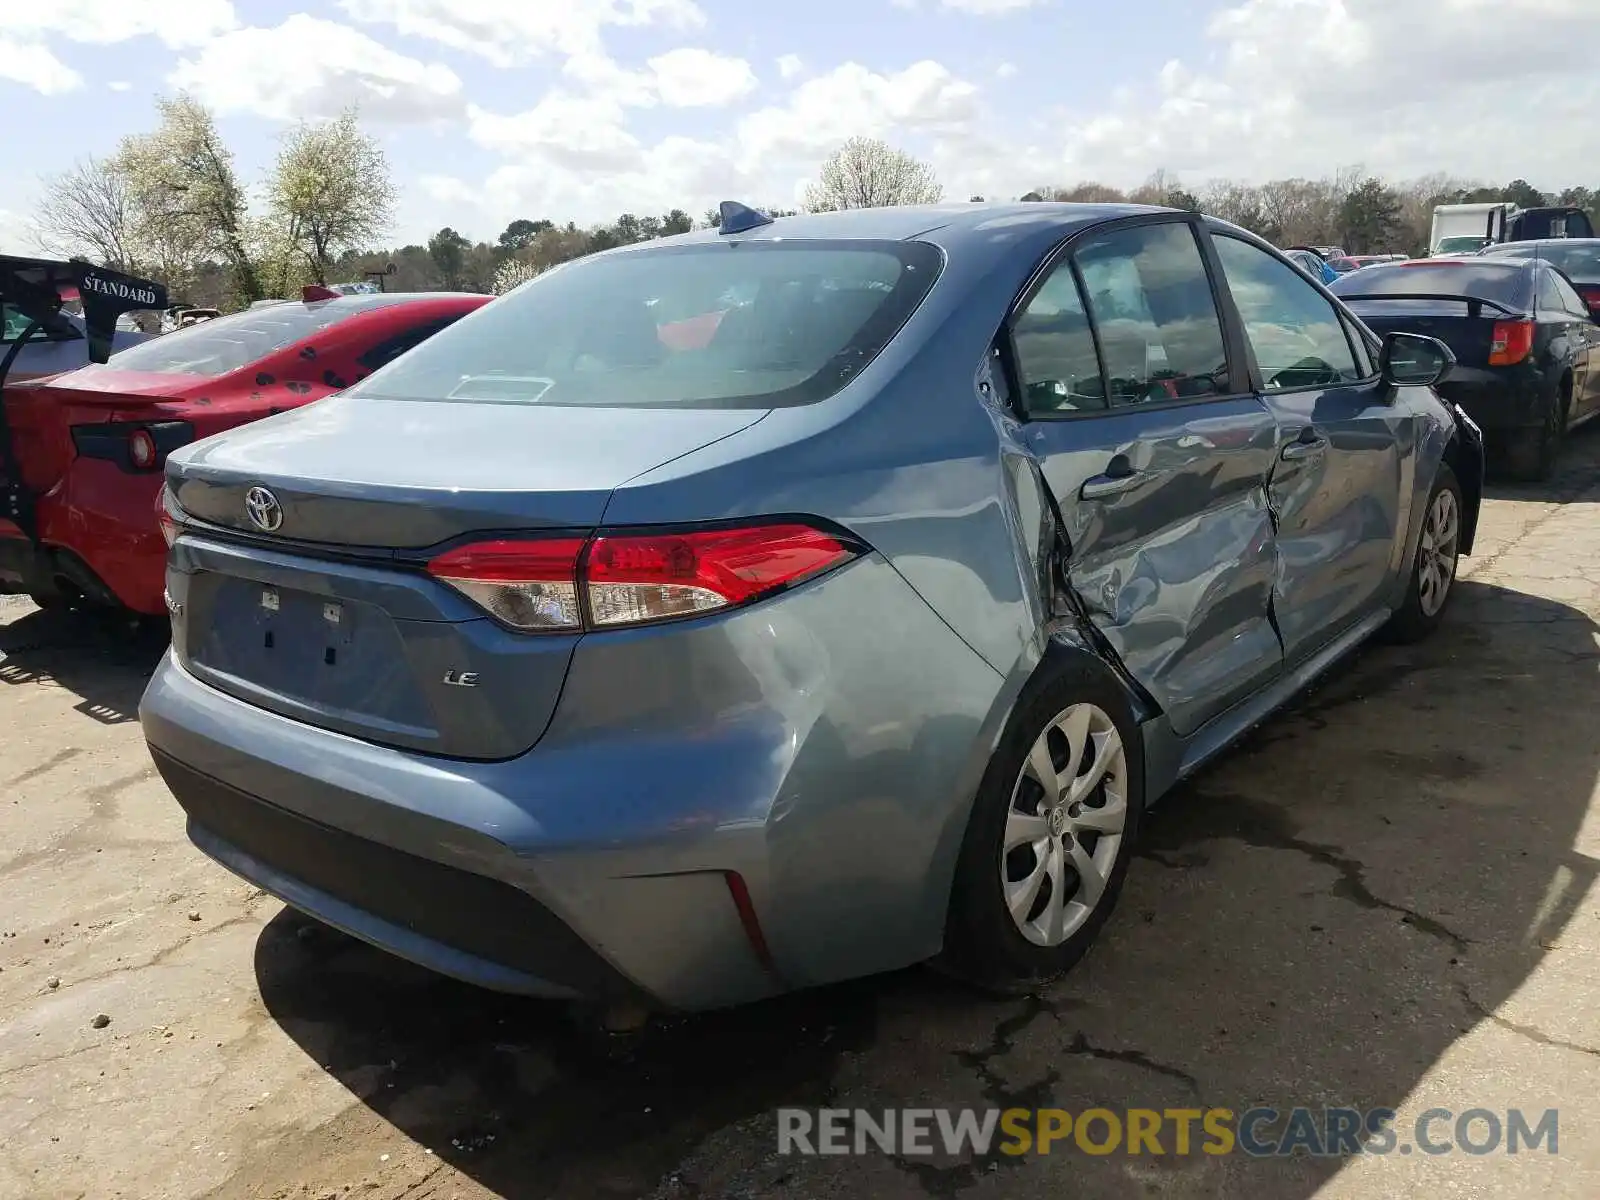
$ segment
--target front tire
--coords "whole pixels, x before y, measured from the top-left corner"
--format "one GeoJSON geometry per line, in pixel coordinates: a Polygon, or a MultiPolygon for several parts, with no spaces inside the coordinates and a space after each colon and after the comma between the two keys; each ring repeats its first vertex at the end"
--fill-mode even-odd
{"type": "Polygon", "coordinates": [[[1447,463],[1441,463],[1427,502],[1405,600],[1391,620],[1390,631],[1393,640],[1403,643],[1417,642],[1431,634],[1441,621],[1455,590],[1463,509],[1462,491],[1452,469],[1447,463]]]}
{"type": "Polygon", "coordinates": [[[990,763],[971,814],[954,881],[941,967],[987,989],[1009,993],[1030,991],[1069,970],[1088,951],[1115,906],[1134,848],[1145,799],[1140,735],[1121,686],[1098,663],[1082,659],[1054,669],[1048,681],[1026,693],[990,763]]]}

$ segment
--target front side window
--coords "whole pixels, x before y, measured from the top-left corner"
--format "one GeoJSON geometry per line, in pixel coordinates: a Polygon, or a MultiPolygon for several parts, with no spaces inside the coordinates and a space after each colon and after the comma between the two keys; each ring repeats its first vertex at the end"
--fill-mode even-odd
{"type": "Polygon", "coordinates": [[[402,400],[610,407],[768,408],[817,402],[845,387],[890,342],[933,285],[944,260],[937,246],[917,241],[808,241],[709,242],[629,251],[573,261],[538,277],[476,311],[362,381],[346,394],[402,400]]]}
{"type": "Polygon", "coordinates": [[[1228,364],[1221,323],[1196,237],[1188,223],[1171,222],[1111,230],[1088,236],[1074,253],[1087,293],[1087,301],[1099,338],[1108,397],[1112,406],[1220,395],[1228,390],[1228,364]]]}
{"type": "Polygon", "coordinates": [[[1012,336],[1024,401],[1029,415],[1105,410],[1108,402],[1087,314],[1070,265],[1059,263],[1012,322],[1012,336]]]}
{"type": "Polygon", "coordinates": [[[1266,391],[1278,391],[1306,387],[1326,387],[1359,381],[1368,375],[1356,360],[1339,314],[1332,304],[1292,268],[1256,246],[1233,237],[1218,235],[1214,239],[1223,271],[1257,363],[1266,391]]]}

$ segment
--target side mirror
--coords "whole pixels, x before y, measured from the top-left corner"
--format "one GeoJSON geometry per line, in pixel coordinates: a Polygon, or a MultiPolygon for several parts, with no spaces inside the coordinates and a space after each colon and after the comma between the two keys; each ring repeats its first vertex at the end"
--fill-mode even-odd
{"type": "Polygon", "coordinates": [[[1436,386],[1446,380],[1456,363],[1455,355],[1446,344],[1436,338],[1410,333],[1395,332],[1385,335],[1379,357],[1379,366],[1383,381],[1392,386],[1436,386]]]}

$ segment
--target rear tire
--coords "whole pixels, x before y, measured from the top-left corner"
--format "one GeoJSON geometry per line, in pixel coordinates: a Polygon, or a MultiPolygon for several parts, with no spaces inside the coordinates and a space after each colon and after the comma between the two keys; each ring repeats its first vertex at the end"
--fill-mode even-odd
{"type": "Polygon", "coordinates": [[[1008,994],[1032,991],[1073,967],[1089,949],[1114,908],[1133,852],[1144,804],[1142,742],[1123,688],[1097,663],[1079,659],[1058,668],[1039,686],[1030,685],[992,758],[971,813],[955,875],[940,968],[987,989],[1008,994]]]}
{"type": "Polygon", "coordinates": [[[1402,643],[1413,643],[1428,637],[1440,623],[1455,589],[1459,554],[1460,534],[1464,512],[1461,488],[1451,467],[1446,463],[1441,463],[1427,501],[1405,600],[1391,619],[1388,630],[1391,640],[1402,643]]]}
{"type": "Polygon", "coordinates": [[[1565,433],[1570,402],[1570,384],[1565,384],[1551,398],[1539,428],[1516,435],[1508,450],[1508,465],[1511,476],[1519,482],[1543,482],[1548,480],[1554,472],[1561,444],[1565,433]]]}

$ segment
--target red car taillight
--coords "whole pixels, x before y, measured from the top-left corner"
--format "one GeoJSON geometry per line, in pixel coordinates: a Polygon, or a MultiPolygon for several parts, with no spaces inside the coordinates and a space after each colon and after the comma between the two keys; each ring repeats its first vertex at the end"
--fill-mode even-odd
{"type": "Polygon", "coordinates": [[[1531,352],[1534,339],[1534,323],[1530,321],[1499,321],[1494,324],[1490,348],[1489,365],[1494,366],[1513,365],[1526,359],[1531,352]]]}
{"type": "Polygon", "coordinates": [[[857,550],[838,537],[807,525],[787,523],[657,534],[600,534],[588,541],[567,538],[487,541],[454,548],[428,562],[427,570],[512,628],[532,632],[624,627],[701,614],[744,604],[815,576],[856,556],[857,550]]]}
{"type": "Polygon", "coordinates": [[[159,452],[154,438],[147,429],[139,428],[129,434],[129,456],[133,466],[140,470],[151,470],[158,464],[159,452]]]}
{"type": "Polygon", "coordinates": [[[1583,286],[1578,289],[1592,315],[1600,315],[1600,287],[1583,286]]]}

